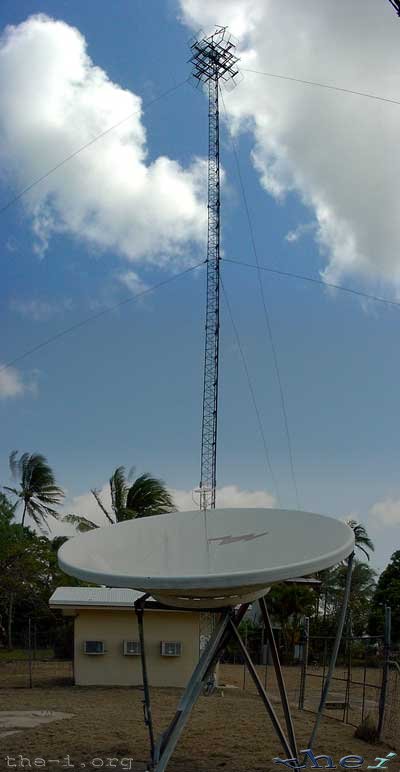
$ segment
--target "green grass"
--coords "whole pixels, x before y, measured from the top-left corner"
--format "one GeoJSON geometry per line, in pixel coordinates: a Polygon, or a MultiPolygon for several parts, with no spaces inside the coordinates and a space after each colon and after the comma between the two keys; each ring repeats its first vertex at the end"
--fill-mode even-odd
{"type": "MultiPolygon", "coordinates": [[[[30,656],[30,652],[25,649],[16,649],[0,648],[0,660],[28,660],[30,656]]],[[[37,649],[35,655],[32,651],[32,658],[41,659],[51,659],[54,657],[54,653],[53,649],[37,649]]]]}

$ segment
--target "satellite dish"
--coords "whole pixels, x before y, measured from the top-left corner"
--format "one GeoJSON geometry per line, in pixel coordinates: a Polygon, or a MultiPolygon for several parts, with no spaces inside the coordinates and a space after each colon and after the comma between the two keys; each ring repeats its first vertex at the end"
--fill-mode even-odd
{"type": "Polygon", "coordinates": [[[127,521],[93,530],[68,540],[60,549],[58,555],[60,567],[68,574],[90,582],[115,587],[133,588],[148,593],[165,605],[180,607],[217,608],[252,601],[265,594],[272,583],[302,576],[333,566],[348,556],[354,550],[354,533],[348,525],[335,519],[307,512],[271,509],[248,509],[236,508],[172,513],[127,521]]]}

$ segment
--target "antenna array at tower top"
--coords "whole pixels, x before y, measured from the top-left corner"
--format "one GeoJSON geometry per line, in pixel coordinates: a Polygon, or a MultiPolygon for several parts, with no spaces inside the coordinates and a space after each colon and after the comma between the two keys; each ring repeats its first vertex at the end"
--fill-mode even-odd
{"type": "Polygon", "coordinates": [[[215,32],[207,37],[200,37],[191,41],[190,46],[192,52],[192,56],[189,61],[194,65],[193,76],[199,83],[206,83],[211,79],[217,78],[226,81],[233,79],[238,75],[239,71],[236,65],[239,60],[234,53],[236,47],[236,43],[234,39],[227,31],[227,27],[218,27],[215,32]]]}

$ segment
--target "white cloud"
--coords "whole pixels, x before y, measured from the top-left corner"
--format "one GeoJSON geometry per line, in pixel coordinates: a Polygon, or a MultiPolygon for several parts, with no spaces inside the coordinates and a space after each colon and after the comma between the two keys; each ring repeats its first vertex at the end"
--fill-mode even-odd
{"type": "MultiPolygon", "coordinates": [[[[74,497],[67,498],[63,506],[63,512],[66,514],[75,514],[86,517],[101,525],[106,525],[108,522],[98,505],[91,491],[89,491],[74,497]]],[[[109,484],[105,483],[99,491],[102,500],[107,511],[111,512],[111,500],[109,484]]]]}
{"type": "MultiPolygon", "coordinates": [[[[241,489],[235,485],[228,485],[217,490],[217,506],[221,508],[228,507],[272,507],[276,505],[275,497],[266,490],[249,490],[241,489]]],[[[90,491],[68,499],[63,506],[63,513],[72,513],[85,516],[101,525],[106,525],[107,521],[90,491]]],[[[198,498],[192,490],[176,489],[171,489],[171,494],[179,511],[192,511],[198,509],[198,498]]],[[[105,483],[100,490],[100,496],[107,510],[111,512],[111,502],[109,484],[105,483]]]]}
{"type": "MultiPolygon", "coordinates": [[[[293,190],[312,211],[317,223],[315,238],[326,261],[325,276],[334,282],[343,274],[357,274],[369,279],[382,279],[400,286],[400,222],[397,190],[400,173],[398,146],[399,106],[245,72],[243,84],[223,97],[234,129],[252,131],[254,142],[252,159],[265,189],[279,201],[293,190]]],[[[399,27],[390,5],[370,0],[352,3],[333,0],[282,3],[274,0],[180,0],[184,18],[195,32],[200,26],[208,30],[215,24],[227,24],[240,41],[238,50],[241,68],[286,75],[372,93],[396,99],[400,80],[399,27]]]]}
{"type": "Polygon", "coordinates": [[[18,251],[18,245],[17,240],[13,237],[9,237],[6,241],[5,246],[6,250],[11,253],[18,251]]]}
{"type": "Polygon", "coordinates": [[[142,118],[142,102],[140,97],[110,81],[104,71],[93,63],[87,54],[85,39],[77,29],[43,15],[36,15],[17,26],[7,27],[0,42],[0,161],[13,189],[23,188],[95,136],[132,113],[132,117],[75,157],[37,185],[21,199],[32,221],[38,251],[45,250],[53,233],[64,232],[85,240],[96,249],[113,249],[129,259],[155,261],[160,264],[187,260],[188,244],[202,242],[206,231],[205,182],[205,163],[196,158],[188,168],[163,155],[151,161],[147,159],[146,133],[142,118]]]}
{"type": "Polygon", "coordinates": [[[31,318],[36,321],[43,321],[51,318],[67,310],[71,310],[72,306],[71,299],[61,300],[56,303],[56,302],[45,299],[34,298],[32,299],[18,299],[16,298],[10,301],[10,308],[25,317],[31,318]]]}
{"type": "Polygon", "coordinates": [[[285,239],[287,242],[292,243],[298,242],[301,239],[308,233],[314,230],[317,226],[317,224],[312,222],[313,223],[306,223],[298,225],[297,227],[291,230],[286,234],[285,239]]]}
{"type": "MultiPolygon", "coordinates": [[[[271,507],[275,505],[276,501],[273,495],[267,491],[261,490],[256,491],[241,489],[236,485],[221,486],[217,491],[216,498],[218,508],[240,507],[271,507]]],[[[171,492],[175,503],[180,511],[188,511],[197,509],[199,505],[198,496],[191,490],[173,489],[171,492]]]]}
{"type": "Polygon", "coordinates": [[[24,382],[19,372],[13,367],[5,367],[0,361],[0,400],[4,399],[20,397],[24,395],[27,392],[35,394],[37,390],[37,385],[36,380],[32,380],[29,384],[24,382]]]}
{"type": "Polygon", "coordinates": [[[141,280],[137,273],[133,271],[127,271],[117,275],[118,280],[134,294],[137,294],[145,291],[149,287],[145,282],[141,280]]]}
{"type": "Polygon", "coordinates": [[[400,525],[400,500],[396,500],[391,498],[388,498],[373,505],[370,510],[370,515],[381,523],[386,526],[391,526],[400,525]]]}

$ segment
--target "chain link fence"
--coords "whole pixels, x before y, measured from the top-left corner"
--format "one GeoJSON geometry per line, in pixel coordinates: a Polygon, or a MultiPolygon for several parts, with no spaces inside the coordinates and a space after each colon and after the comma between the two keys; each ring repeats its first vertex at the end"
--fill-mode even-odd
{"type": "Polygon", "coordinates": [[[44,687],[73,685],[74,681],[73,664],[73,659],[62,660],[53,658],[41,659],[35,659],[27,653],[27,657],[9,658],[2,657],[0,660],[0,689],[44,687]]]}
{"type": "MultiPolygon", "coordinates": [[[[354,636],[349,633],[342,639],[326,705],[323,713],[324,717],[339,721],[358,729],[366,721],[374,727],[381,740],[388,742],[393,748],[400,749],[400,649],[395,649],[390,644],[390,623],[383,636],[354,636]]],[[[318,712],[322,693],[327,677],[334,636],[308,636],[308,624],[298,633],[291,652],[291,665],[282,665],[288,695],[291,705],[305,711],[318,712]]],[[[273,702],[279,702],[279,692],[262,628],[243,630],[242,635],[251,654],[261,680],[264,684],[273,702]]],[[[248,673],[238,650],[233,646],[225,655],[221,669],[220,682],[248,691],[254,691],[254,684],[248,673]]],[[[277,628],[274,633],[278,649],[285,663],[285,652],[281,631],[277,628]]]]}
{"type": "MultiPolygon", "coordinates": [[[[347,636],[342,639],[326,705],[324,711],[324,715],[357,727],[363,722],[367,715],[377,726],[379,719],[385,657],[382,637],[351,637],[347,636]]],[[[298,708],[317,712],[327,676],[330,656],[333,644],[333,637],[310,636],[308,643],[304,642],[298,708]]]]}
{"type": "Polygon", "coordinates": [[[9,650],[4,646],[0,648],[0,688],[26,688],[72,685],[74,681],[73,656],[73,626],[67,622],[51,633],[29,618],[27,625],[21,629],[14,636],[15,648],[9,650]]]}

